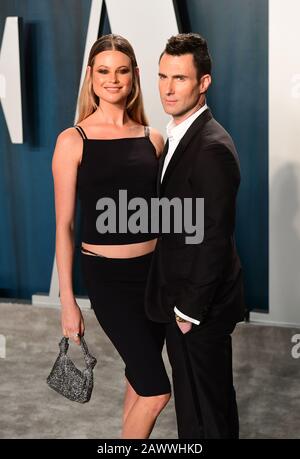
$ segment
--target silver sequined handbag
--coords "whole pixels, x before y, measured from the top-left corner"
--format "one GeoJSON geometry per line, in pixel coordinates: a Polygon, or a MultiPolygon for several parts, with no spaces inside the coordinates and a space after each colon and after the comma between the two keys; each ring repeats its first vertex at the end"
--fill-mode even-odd
{"type": "Polygon", "coordinates": [[[81,337],[81,347],[83,351],[86,368],[82,371],[78,369],[67,354],[69,346],[68,338],[63,337],[59,344],[60,352],[47,379],[47,384],[53,389],[70,400],[79,402],[80,403],[85,403],[89,401],[93,390],[93,369],[98,361],[89,353],[87,345],[83,337],[81,337]]]}

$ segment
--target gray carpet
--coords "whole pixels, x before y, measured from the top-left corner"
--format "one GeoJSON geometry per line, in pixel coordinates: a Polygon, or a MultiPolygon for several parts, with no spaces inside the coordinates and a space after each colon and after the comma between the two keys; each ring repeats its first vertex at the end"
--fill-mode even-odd
{"type": "MultiPolygon", "coordinates": [[[[97,358],[99,362],[95,369],[95,384],[91,401],[84,405],[69,401],[48,388],[45,381],[58,353],[58,342],[61,336],[60,325],[60,311],[53,309],[34,307],[30,304],[0,303],[0,334],[6,337],[6,358],[0,358],[0,438],[106,438],[111,439],[120,437],[122,407],[124,386],[123,363],[99,326],[92,311],[84,311],[86,326],[86,337],[90,350],[97,358]]],[[[234,364],[234,375],[239,405],[241,438],[300,438],[300,360],[291,357],[291,337],[300,331],[296,329],[283,328],[240,323],[233,334],[234,364]]],[[[162,439],[176,438],[176,427],[173,398],[158,419],[151,438],[162,439]]],[[[70,354],[77,362],[83,366],[79,347],[71,345],[70,354]]],[[[166,355],[164,355],[169,375],[170,371],[166,355]]]]}

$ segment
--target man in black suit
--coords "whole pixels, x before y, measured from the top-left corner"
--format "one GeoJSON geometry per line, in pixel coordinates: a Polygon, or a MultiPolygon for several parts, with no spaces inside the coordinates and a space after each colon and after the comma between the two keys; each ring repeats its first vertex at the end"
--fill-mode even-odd
{"type": "Polygon", "coordinates": [[[206,104],[206,93],[211,82],[211,61],[205,40],[199,34],[181,34],[170,38],[160,58],[159,73],[160,96],[165,111],[173,117],[167,127],[168,139],[160,161],[158,184],[159,197],[172,198],[204,198],[204,237],[201,243],[188,243],[184,231],[180,235],[174,231],[169,234],[161,234],[153,257],[146,294],[146,311],[151,320],[167,323],[167,351],[171,363],[179,438],[238,438],[238,416],[235,392],[233,384],[231,335],[237,322],[244,321],[244,305],[241,267],[234,240],[236,198],[240,181],[240,171],[238,158],[232,139],[222,126],[214,119],[206,104]]]}

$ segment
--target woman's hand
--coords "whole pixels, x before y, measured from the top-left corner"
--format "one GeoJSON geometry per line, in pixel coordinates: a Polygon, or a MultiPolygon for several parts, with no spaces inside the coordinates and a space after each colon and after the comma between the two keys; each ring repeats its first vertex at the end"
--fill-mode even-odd
{"type": "Polygon", "coordinates": [[[85,326],[84,325],[84,321],[81,310],[75,300],[70,303],[66,302],[62,302],[61,313],[61,317],[62,331],[64,336],[69,338],[73,340],[76,344],[80,345],[80,337],[84,335],[85,326]],[[77,336],[78,333],[81,336],[77,336]]]}

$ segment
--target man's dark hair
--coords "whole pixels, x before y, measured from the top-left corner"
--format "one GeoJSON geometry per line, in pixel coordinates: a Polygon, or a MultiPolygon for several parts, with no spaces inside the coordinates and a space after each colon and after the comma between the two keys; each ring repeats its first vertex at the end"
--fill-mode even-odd
{"type": "Polygon", "coordinates": [[[211,58],[208,49],[206,40],[200,35],[195,33],[183,33],[175,36],[170,37],[167,43],[165,48],[160,57],[160,60],[164,53],[171,55],[176,56],[187,54],[192,54],[193,56],[194,63],[197,73],[197,77],[199,81],[204,74],[211,74],[211,58]]]}

